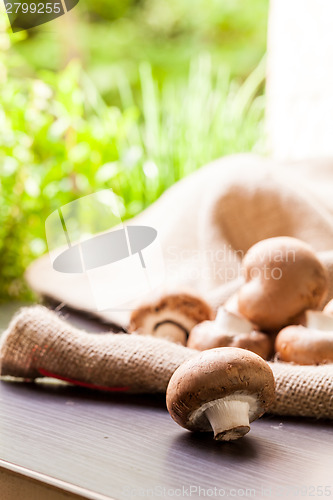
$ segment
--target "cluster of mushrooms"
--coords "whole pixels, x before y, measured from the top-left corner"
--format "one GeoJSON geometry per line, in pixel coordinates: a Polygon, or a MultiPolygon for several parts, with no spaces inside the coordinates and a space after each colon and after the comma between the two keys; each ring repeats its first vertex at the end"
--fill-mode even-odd
{"type": "Polygon", "coordinates": [[[333,300],[323,309],[328,289],[328,278],[326,270],[311,247],[302,241],[292,237],[278,237],[260,241],[249,249],[243,260],[244,285],[215,313],[201,297],[187,293],[169,294],[154,302],[140,307],[131,314],[130,332],[164,338],[202,352],[181,365],[171,377],[167,391],[167,408],[173,419],[182,426],[193,431],[214,431],[215,440],[229,441],[240,438],[250,430],[250,422],[261,416],[273,402],[275,389],[273,373],[266,360],[274,357],[282,361],[306,365],[333,362],[333,300]]]}

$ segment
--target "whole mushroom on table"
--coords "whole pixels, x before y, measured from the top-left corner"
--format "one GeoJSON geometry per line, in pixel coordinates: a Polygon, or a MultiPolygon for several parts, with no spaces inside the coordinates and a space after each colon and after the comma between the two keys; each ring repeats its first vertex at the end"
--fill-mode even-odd
{"type": "Polygon", "coordinates": [[[251,422],[261,416],[272,403],[275,396],[275,386],[273,374],[268,364],[259,356],[249,351],[240,348],[226,347],[204,351],[193,358],[183,363],[174,373],[171,378],[167,389],[166,400],[168,410],[172,418],[181,426],[192,431],[214,431],[214,440],[225,441],[235,440],[242,437],[249,432],[251,422]]]}

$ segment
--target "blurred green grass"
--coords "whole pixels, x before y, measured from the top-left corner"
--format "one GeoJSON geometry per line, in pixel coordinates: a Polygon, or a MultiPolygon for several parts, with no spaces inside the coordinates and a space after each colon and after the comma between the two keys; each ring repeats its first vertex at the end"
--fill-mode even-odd
{"type": "MultiPolygon", "coordinates": [[[[97,74],[103,75],[103,61],[107,54],[92,55],[90,63],[76,58],[62,67],[57,58],[44,67],[43,58],[33,60],[38,49],[30,50],[30,59],[24,51],[38,41],[38,47],[43,47],[51,41],[42,41],[44,29],[29,36],[24,32],[15,38],[8,35],[8,26],[3,17],[0,27],[0,197],[0,301],[16,298],[27,299],[30,293],[24,283],[23,272],[31,260],[46,251],[44,221],[53,210],[81,196],[106,188],[112,188],[117,195],[124,219],[134,216],[154,201],[173,183],[215,158],[231,153],[247,151],[265,152],[263,127],[265,63],[260,49],[252,58],[257,64],[246,79],[219,54],[219,40],[211,43],[215,50],[207,50],[207,45],[198,42],[211,24],[214,39],[214,29],[222,20],[211,13],[212,19],[205,25],[199,15],[205,11],[203,6],[188,21],[184,17],[184,11],[174,0],[170,1],[176,21],[169,22],[168,29],[154,44],[153,35],[144,33],[144,27],[150,18],[145,10],[155,2],[131,2],[127,0],[121,9],[126,9],[126,19],[120,17],[122,12],[115,14],[113,21],[107,18],[102,2],[95,4],[93,24],[98,22],[105,48],[109,42],[104,36],[107,25],[115,38],[118,32],[110,29],[110,23],[136,22],[142,17],[135,35],[147,48],[134,47],[127,59],[114,46],[109,57],[112,77],[110,82],[101,84],[97,74]],[[179,26],[180,38],[185,37],[184,50],[179,52],[169,32],[179,26]],[[217,65],[218,58],[225,62],[217,65]]],[[[239,25],[240,39],[251,40],[246,34],[246,15],[242,12],[245,34],[239,25]]],[[[82,30],[94,31],[88,21],[89,1],[82,30]]],[[[227,2],[225,9],[237,17],[231,2],[227,2]]],[[[160,27],[154,26],[155,37],[160,27]]],[[[257,2],[253,4],[264,6],[265,2],[257,2]]],[[[132,38],[128,44],[136,45],[132,38]]],[[[157,1],[154,8],[163,4],[157,1]]]]}
{"type": "Polygon", "coordinates": [[[20,58],[20,77],[23,73],[30,75],[33,69],[58,70],[74,54],[79,56],[85,69],[99,90],[107,100],[113,98],[115,89],[114,74],[119,68],[125,73],[132,86],[139,86],[137,75],[138,64],[143,61],[148,61],[152,65],[154,77],[160,82],[167,78],[178,79],[186,76],[189,70],[190,62],[199,52],[210,52],[213,65],[228,67],[231,77],[245,79],[262,58],[266,48],[266,35],[269,0],[192,0],[85,0],[80,2],[67,17],[28,31],[15,36],[15,55],[20,58]]]}

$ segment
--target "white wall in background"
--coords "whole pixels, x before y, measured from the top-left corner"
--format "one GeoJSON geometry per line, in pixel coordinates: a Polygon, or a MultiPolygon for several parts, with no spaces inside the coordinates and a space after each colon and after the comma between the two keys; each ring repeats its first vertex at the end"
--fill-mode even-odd
{"type": "Polygon", "coordinates": [[[296,159],[320,157],[333,157],[333,0],[271,0],[268,36],[267,99],[267,127],[270,150],[274,157],[280,159],[296,159]]]}

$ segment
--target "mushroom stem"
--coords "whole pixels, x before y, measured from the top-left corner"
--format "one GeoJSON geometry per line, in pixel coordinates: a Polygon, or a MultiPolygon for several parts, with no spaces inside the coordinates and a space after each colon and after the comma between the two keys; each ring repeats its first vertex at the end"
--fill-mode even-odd
{"type": "Polygon", "coordinates": [[[249,418],[249,409],[250,407],[248,402],[236,400],[227,400],[219,399],[206,409],[205,414],[210,423],[214,433],[214,439],[225,441],[235,440],[243,436],[248,433],[250,429],[249,418]]]}
{"type": "Polygon", "coordinates": [[[311,329],[325,331],[333,331],[333,317],[327,315],[320,311],[308,310],[306,313],[306,328],[311,329]]]}
{"type": "Polygon", "coordinates": [[[215,325],[227,332],[234,333],[251,333],[253,330],[253,324],[245,318],[241,317],[228,311],[223,307],[219,307],[215,320],[215,325]]]}

